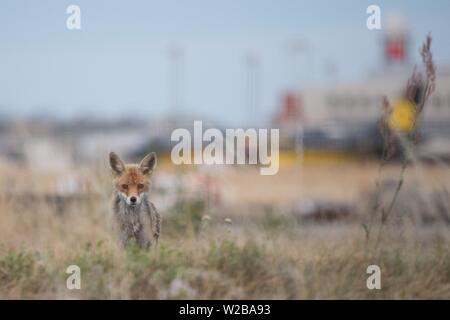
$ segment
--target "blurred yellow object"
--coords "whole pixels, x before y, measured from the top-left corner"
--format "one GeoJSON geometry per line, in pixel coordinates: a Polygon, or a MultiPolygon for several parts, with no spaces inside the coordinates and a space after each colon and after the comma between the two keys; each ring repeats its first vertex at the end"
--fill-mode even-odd
{"type": "Polygon", "coordinates": [[[410,100],[406,99],[402,99],[396,104],[395,104],[392,112],[389,118],[388,122],[391,129],[398,131],[405,132],[409,132],[413,130],[415,125],[416,117],[416,109],[414,104],[410,100]]]}
{"type": "Polygon", "coordinates": [[[281,151],[279,155],[280,167],[284,168],[296,166],[300,163],[304,165],[326,165],[340,163],[347,163],[355,161],[360,161],[362,156],[356,153],[343,152],[327,150],[305,150],[303,154],[299,154],[294,151],[281,151]]]}
{"type": "MultiPolygon", "coordinates": [[[[351,152],[327,150],[306,150],[302,153],[298,153],[293,150],[284,150],[279,152],[279,162],[280,168],[289,168],[299,166],[300,164],[308,166],[309,165],[327,165],[341,163],[359,162],[366,157],[364,155],[351,152]]],[[[189,165],[174,165],[170,157],[170,153],[160,153],[158,156],[158,166],[162,167],[166,170],[171,170],[177,168],[177,170],[187,171],[195,169],[197,166],[189,165]]]]}

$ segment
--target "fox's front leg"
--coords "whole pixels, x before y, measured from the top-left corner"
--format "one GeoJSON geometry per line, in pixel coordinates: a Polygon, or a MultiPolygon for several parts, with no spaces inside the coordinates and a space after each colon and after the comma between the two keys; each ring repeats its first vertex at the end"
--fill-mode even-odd
{"type": "Polygon", "coordinates": [[[141,229],[135,236],[137,242],[140,248],[147,250],[148,250],[151,245],[151,242],[144,230],[145,229],[141,229]]]}
{"type": "Polygon", "coordinates": [[[126,228],[121,228],[120,233],[120,242],[123,248],[125,248],[127,247],[130,240],[131,239],[131,235],[126,228]]]}

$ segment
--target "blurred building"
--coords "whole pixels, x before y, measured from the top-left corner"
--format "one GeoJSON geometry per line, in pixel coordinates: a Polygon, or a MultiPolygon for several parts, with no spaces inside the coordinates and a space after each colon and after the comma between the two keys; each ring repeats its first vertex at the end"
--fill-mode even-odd
{"type": "MultiPolygon", "coordinates": [[[[330,84],[323,86],[303,88],[296,93],[289,93],[284,97],[272,121],[274,127],[279,127],[283,139],[295,143],[294,135],[301,135],[301,139],[305,148],[321,149],[333,149],[349,151],[374,151],[380,148],[382,142],[377,130],[377,122],[381,115],[383,96],[387,96],[393,106],[405,96],[407,82],[414,68],[410,61],[410,36],[404,20],[400,18],[395,18],[390,20],[381,43],[384,64],[378,67],[377,71],[370,74],[366,79],[353,83],[330,84]]],[[[420,123],[424,149],[427,145],[433,145],[433,153],[450,153],[450,66],[437,65],[436,89],[427,105],[420,123]]]]}
{"type": "Polygon", "coordinates": [[[101,121],[77,120],[64,122],[48,119],[28,119],[18,121],[6,120],[0,124],[1,135],[0,140],[1,161],[30,167],[41,170],[50,169],[63,169],[85,163],[93,163],[113,150],[124,156],[132,156],[138,148],[146,144],[155,134],[154,126],[149,122],[135,120],[101,121]]]}

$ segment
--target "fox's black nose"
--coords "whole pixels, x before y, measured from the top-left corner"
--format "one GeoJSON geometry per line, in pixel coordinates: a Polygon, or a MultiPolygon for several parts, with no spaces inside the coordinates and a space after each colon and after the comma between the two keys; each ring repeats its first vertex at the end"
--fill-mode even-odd
{"type": "Polygon", "coordinates": [[[135,196],[131,196],[133,197],[130,197],[130,202],[134,204],[135,202],[136,204],[137,198],[135,196]]]}

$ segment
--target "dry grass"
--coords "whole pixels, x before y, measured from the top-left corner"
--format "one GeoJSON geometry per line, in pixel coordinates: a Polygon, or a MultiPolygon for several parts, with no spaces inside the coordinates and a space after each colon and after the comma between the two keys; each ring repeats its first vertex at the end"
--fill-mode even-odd
{"type": "MultiPolygon", "coordinates": [[[[243,299],[267,298],[272,299],[364,298],[372,299],[391,298],[450,298],[450,239],[448,228],[444,226],[420,227],[410,224],[387,227],[380,245],[366,243],[363,229],[358,224],[338,225],[303,225],[286,217],[280,219],[275,212],[271,219],[257,219],[253,221],[224,223],[222,218],[206,211],[204,204],[187,201],[163,212],[163,231],[159,248],[145,253],[132,247],[125,251],[117,246],[114,235],[110,234],[107,223],[109,187],[109,176],[106,169],[91,171],[85,168],[80,174],[87,177],[90,196],[63,205],[63,209],[38,197],[30,204],[25,199],[1,196],[0,201],[0,298],[124,298],[165,299],[169,298],[220,299],[224,298],[243,299]],[[371,291],[366,288],[366,267],[371,264],[380,265],[382,272],[382,290],[371,291]],[[65,269],[72,264],[80,265],[82,272],[81,290],[67,290],[65,269]],[[211,215],[210,221],[201,218],[207,213],[211,215]]],[[[41,183],[52,185],[50,176],[37,172],[21,172],[28,178],[21,182],[21,174],[13,175],[11,168],[1,168],[0,173],[1,195],[7,194],[7,181],[14,183],[17,193],[27,186],[27,192],[40,190],[41,183]]]]}
{"type": "MultiPolygon", "coordinates": [[[[373,189],[379,174],[378,162],[372,161],[339,163],[323,165],[308,165],[301,168],[280,168],[279,174],[272,176],[261,176],[256,168],[249,170],[231,170],[218,175],[219,183],[225,186],[227,191],[224,195],[225,200],[234,205],[249,204],[281,204],[290,203],[294,201],[312,199],[326,199],[336,201],[356,201],[373,189]]],[[[421,165],[419,170],[412,169],[406,177],[407,183],[414,184],[424,180],[431,187],[441,186],[450,180],[450,168],[446,167],[442,168],[431,165],[421,165]]],[[[385,166],[382,173],[381,180],[386,180],[397,176],[400,166],[397,162],[385,166]]]]}

